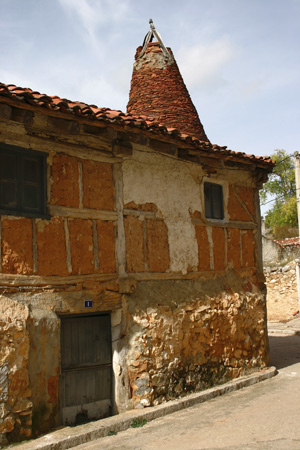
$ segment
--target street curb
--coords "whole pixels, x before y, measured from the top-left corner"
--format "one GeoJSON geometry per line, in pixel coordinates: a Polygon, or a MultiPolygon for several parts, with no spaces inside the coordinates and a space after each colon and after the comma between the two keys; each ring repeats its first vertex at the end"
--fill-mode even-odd
{"type": "Polygon", "coordinates": [[[300,335],[300,331],[299,330],[287,329],[277,329],[273,328],[275,329],[270,329],[268,330],[268,334],[269,336],[278,335],[285,335],[289,336],[300,335]]]}
{"type": "Polygon", "coordinates": [[[185,397],[167,402],[154,407],[146,408],[142,410],[131,410],[121,414],[86,424],[75,427],[66,427],[48,434],[35,440],[31,440],[25,443],[11,445],[7,448],[13,448],[17,450],[64,450],[86,443],[90,442],[102,437],[128,429],[131,425],[134,419],[140,420],[146,420],[147,422],[212,399],[225,394],[253,385],[257,383],[271,378],[276,375],[277,371],[275,367],[271,367],[247,376],[238,378],[222,385],[211,388],[207,390],[192,394],[185,397]]]}

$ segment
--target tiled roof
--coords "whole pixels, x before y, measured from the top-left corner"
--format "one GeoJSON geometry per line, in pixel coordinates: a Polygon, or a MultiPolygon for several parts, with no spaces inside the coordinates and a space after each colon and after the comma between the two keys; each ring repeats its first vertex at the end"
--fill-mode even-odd
{"type": "Polygon", "coordinates": [[[294,237],[292,238],[287,238],[280,240],[274,240],[275,243],[281,247],[294,246],[299,246],[300,243],[299,238],[300,237],[294,237]]]}
{"type": "Polygon", "coordinates": [[[133,116],[118,110],[112,110],[108,108],[100,108],[94,105],[89,105],[85,103],[76,101],[72,101],[56,96],[49,96],[27,88],[23,88],[12,85],[7,85],[0,82],[0,98],[6,98],[37,107],[45,108],[49,110],[58,111],[83,118],[126,126],[133,127],[153,133],[154,136],[166,136],[171,137],[194,147],[196,151],[202,151],[235,158],[255,163],[271,171],[275,164],[269,157],[263,156],[248,155],[242,152],[235,152],[229,149],[225,146],[219,146],[198,139],[189,135],[181,133],[178,129],[173,128],[169,128],[145,116],[133,116]]]}

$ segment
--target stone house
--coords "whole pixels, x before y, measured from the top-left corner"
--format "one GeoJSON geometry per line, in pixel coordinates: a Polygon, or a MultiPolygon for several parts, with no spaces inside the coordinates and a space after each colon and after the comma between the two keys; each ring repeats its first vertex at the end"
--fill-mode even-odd
{"type": "Polygon", "coordinates": [[[127,113],[44,95],[30,89],[0,84],[0,407],[0,434],[10,442],[38,435],[62,424],[75,424],[131,409],[150,406],[233,378],[268,364],[265,291],[262,263],[259,198],[258,192],[273,166],[271,159],[232,151],[210,143],[192,103],[170,49],[149,39],[137,52],[127,113]]]}
{"type": "Polygon", "coordinates": [[[282,265],[299,258],[299,247],[300,243],[299,241],[299,237],[288,238],[277,240],[273,240],[263,235],[262,236],[263,260],[264,266],[271,266],[282,265]]]}

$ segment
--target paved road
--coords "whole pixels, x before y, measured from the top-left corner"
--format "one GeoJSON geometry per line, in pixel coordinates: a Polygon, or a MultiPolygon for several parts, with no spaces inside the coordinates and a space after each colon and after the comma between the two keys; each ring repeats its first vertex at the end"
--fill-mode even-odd
{"type": "Polygon", "coordinates": [[[76,447],[76,450],[96,450],[100,449],[111,450],[198,450],[202,449],[245,450],[280,450],[295,449],[300,450],[300,335],[289,336],[270,336],[271,356],[271,363],[279,369],[279,374],[274,378],[244,389],[150,422],[143,427],[129,430],[119,433],[115,436],[106,437],[93,442],[76,447]]]}

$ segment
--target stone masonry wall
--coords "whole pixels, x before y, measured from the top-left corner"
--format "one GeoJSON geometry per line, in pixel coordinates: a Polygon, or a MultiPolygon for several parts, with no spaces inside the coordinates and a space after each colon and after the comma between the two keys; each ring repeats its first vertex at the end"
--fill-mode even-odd
{"type": "Polygon", "coordinates": [[[286,265],[282,267],[275,266],[265,267],[265,271],[267,291],[267,299],[268,321],[288,321],[294,318],[299,312],[299,304],[297,284],[296,273],[296,263],[292,260],[286,265]]]}
{"type": "Polygon", "coordinates": [[[119,311],[121,307],[121,296],[118,291],[119,287],[116,282],[99,283],[88,281],[84,283],[72,284],[53,287],[27,287],[12,289],[5,295],[0,295],[0,442],[13,442],[38,435],[60,425],[59,404],[60,350],[60,316],[66,314],[83,314],[87,312],[83,303],[87,297],[94,305],[87,311],[91,313],[97,313],[105,311],[111,311],[114,318],[112,325],[112,332],[115,339],[119,338],[115,327],[116,317],[115,311],[119,311]]]}
{"type": "Polygon", "coordinates": [[[210,387],[265,366],[268,362],[268,343],[266,335],[265,310],[265,298],[256,285],[250,273],[245,273],[243,283],[233,272],[225,277],[194,281],[141,282],[136,292],[128,301],[128,322],[129,350],[127,358],[133,405],[138,408],[152,405],[210,387]]]}
{"type": "Polygon", "coordinates": [[[27,327],[27,323],[29,315],[28,307],[13,300],[1,295],[0,298],[0,403],[0,445],[5,433],[10,433],[13,439],[24,439],[31,436],[32,414],[31,389],[28,369],[30,342],[27,327]]]}

